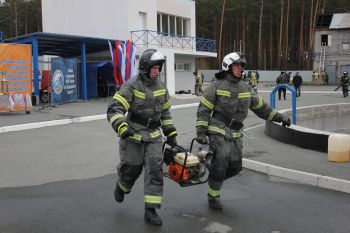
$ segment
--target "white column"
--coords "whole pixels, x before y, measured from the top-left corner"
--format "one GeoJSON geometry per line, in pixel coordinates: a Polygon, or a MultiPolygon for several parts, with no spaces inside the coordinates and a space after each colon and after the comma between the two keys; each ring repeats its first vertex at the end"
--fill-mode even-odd
{"type": "Polygon", "coordinates": [[[175,95],[175,72],[174,68],[175,60],[174,54],[173,52],[170,52],[166,53],[166,82],[167,88],[171,96],[174,95],[175,95]]]}

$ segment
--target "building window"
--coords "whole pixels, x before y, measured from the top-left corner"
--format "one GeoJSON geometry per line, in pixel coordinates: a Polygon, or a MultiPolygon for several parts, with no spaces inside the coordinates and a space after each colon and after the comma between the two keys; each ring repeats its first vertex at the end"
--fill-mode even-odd
{"type": "Polygon", "coordinates": [[[331,46],[331,35],[321,35],[321,46],[331,46]]]}
{"type": "Polygon", "coordinates": [[[168,15],[164,14],[161,15],[161,20],[162,30],[160,30],[164,33],[169,33],[169,29],[168,25],[169,25],[168,19],[168,15]]]}
{"type": "Polygon", "coordinates": [[[343,50],[348,50],[349,48],[349,43],[343,43],[343,50]]]}
{"type": "Polygon", "coordinates": [[[169,16],[170,29],[170,33],[171,35],[175,35],[175,16],[169,16]]]}
{"type": "Polygon", "coordinates": [[[163,13],[157,13],[157,28],[158,32],[162,32],[167,34],[179,36],[189,36],[190,34],[190,20],[188,19],[172,15],[165,14],[163,13]]]}
{"type": "Polygon", "coordinates": [[[158,32],[161,31],[161,21],[160,17],[161,17],[159,13],[157,15],[157,30],[158,32]]]}
{"type": "Polygon", "coordinates": [[[175,70],[177,71],[186,72],[190,72],[191,70],[191,64],[189,63],[176,63],[175,66],[175,70]]]}

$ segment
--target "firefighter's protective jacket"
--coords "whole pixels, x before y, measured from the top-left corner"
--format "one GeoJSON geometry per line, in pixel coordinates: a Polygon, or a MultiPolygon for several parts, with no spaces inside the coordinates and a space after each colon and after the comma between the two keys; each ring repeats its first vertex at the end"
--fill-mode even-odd
{"type": "Polygon", "coordinates": [[[135,77],[129,80],[121,86],[120,90],[114,95],[112,100],[108,107],[107,114],[107,118],[114,130],[121,136],[126,129],[127,126],[133,128],[136,133],[127,139],[136,142],[149,142],[158,140],[161,136],[160,126],[162,128],[163,132],[166,137],[172,137],[177,135],[170,112],[171,100],[169,93],[164,84],[158,80],[153,80],[141,72],[135,77]],[[149,120],[149,122],[159,122],[160,127],[153,128],[146,125],[135,122],[131,120],[131,116],[134,116],[149,120]]]}
{"type": "Polygon", "coordinates": [[[215,115],[220,115],[221,117],[230,119],[230,123],[243,125],[243,122],[247,116],[248,112],[248,109],[252,110],[257,116],[263,119],[272,121],[274,117],[280,114],[268,104],[258,95],[253,93],[251,86],[243,81],[223,72],[221,72],[217,78],[205,91],[201,98],[199,107],[197,113],[197,119],[196,123],[197,135],[202,134],[200,135],[219,134],[224,135],[228,140],[242,137],[241,136],[240,129],[234,129],[216,118],[215,115]]]}
{"type": "Polygon", "coordinates": [[[341,78],[341,82],[342,86],[346,87],[347,86],[349,85],[350,81],[350,79],[348,75],[343,75],[341,78]]]}

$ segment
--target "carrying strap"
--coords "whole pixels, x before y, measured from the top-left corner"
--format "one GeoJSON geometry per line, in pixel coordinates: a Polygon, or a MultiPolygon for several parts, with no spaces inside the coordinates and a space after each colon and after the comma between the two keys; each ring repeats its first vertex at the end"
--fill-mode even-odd
{"type": "Polygon", "coordinates": [[[133,122],[140,124],[147,127],[147,128],[154,129],[155,129],[161,126],[161,121],[159,120],[152,120],[151,118],[147,118],[137,114],[132,113],[128,113],[128,119],[133,122]]]}
{"type": "Polygon", "coordinates": [[[234,121],[234,119],[233,118],[229,118],[222,114],[218,112],[214,111],[212,115],[213,118],[219,121],[224,123],[226,126],[230,128],[238,131],[244,127],[243,123],[241,122],[234,121]]]}

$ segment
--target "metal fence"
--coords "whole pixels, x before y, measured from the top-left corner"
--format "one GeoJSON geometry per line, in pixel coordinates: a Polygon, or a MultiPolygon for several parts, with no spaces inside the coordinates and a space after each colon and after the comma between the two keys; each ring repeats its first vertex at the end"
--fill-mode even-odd
{"type": "Polygon", "coordinates": [[[207,39],[203,38],[174,35],[167,33],[148,30],[138,30],[136,31],[131,31],[131,39],[133,43],[137,46],[147,47],[152,46],[158,46],[164,48],[172,48],[187,49],[195,51],[216,52],[216,40],[207,39]]]}

